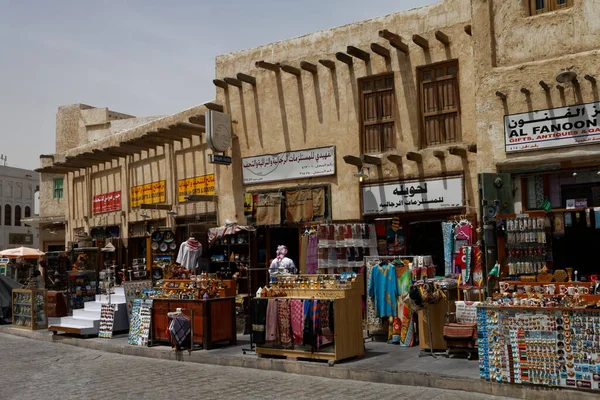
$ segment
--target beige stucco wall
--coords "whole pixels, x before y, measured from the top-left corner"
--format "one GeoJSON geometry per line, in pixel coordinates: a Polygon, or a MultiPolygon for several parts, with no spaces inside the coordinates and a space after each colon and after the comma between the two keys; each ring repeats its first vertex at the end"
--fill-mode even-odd
{"type": "Polygon", "coordinates": [[[40,217],[65,216],[64,208],[66,204],[66,201],[64,197],[60,199],[54,197],[54,178],[63,178],[64,192],[67,190],[66,186],[67,182],[64,175],[56,174],[50,174],[42,173],[40,176],[40,217]]]}
{"type": "Polygon", "coordinates": [[[507,170],[519,168],[530,168],[552,163],[557,164],[563,161],[570,161],[575,165],[598,157],[600,146],[596,145],[506,154],[504,148],[504,134],[503,115],[581,104],[600,100],[598,87],[583,78],[587,74],[600,78],[600,41],[600,3],[592,1],[578,1],[572,8],[530,17],[517,1],[509,2],[495,0],[488,2],[473,2],[473,30],[476,34],[475,41],[477,84],[477,128],[479,144],[478,165],[479,172],[496,172],[498,168],[507,170]],[[556,77],[564,68],[578,73],[578,85],[565,84],[562,92],[556,88],[556,77]],[[550,85],[550,90],[546,93],[538,83],[542,80],[550,85]],[[507,98],[504,102],[495,95],[496,90],[506,94],[507,98]],[[497,41],[490,40],[494,31],[488,29],[494,25],[497,41]],[[493,67],[494,54],[498,55],[498,67],[493,67]],[[521,87],[530,90],[530,96],[520,92],[521,87]],[[493,13],[489,13],[488,4],[492,7],[493,13]]]}
{"type": "MultiPolygon", "coordinates": [[[[357,168],[343,163],[343,155],[360,155],[359,92],[357,80],[363,77],[393,71],[397,106],[397,152],[403,156],[410,151],[419,151],[419,115],[416,67],[458,58],[463,143],[476,143],[476,135],[472,38],[464,32],[464,26],[470,23],[471,9],[469,0],[448,0],[438,4],[348,25],[252,49],[219,56],[216,61],[216,78],[234,77],[240,72],[254,76],[257,81],[256,88],[244,83],[242,90],[230,85],[227,91],[217,88],[217,99],[233,117],[236,136],[231,154],[236,158],[331,145],[336,145],[336,176],[248,186],[242,186],[240,166],[218,167],[220,193],[234,193],[234,197],[224,196],[219,201],[219,217],[243,221],[243,196],[244,191],[325,183],[332,185],[332,217],[336,220],[348,220],[361,218],[358,179],[353,176],[357,168]],[[367,64],[356,58],[352,67],[337,61],[334,73],[318,63],[319,59],[335,60],[335,52],[345,52],[349,45],[371,52],[371,62],[367,64]],[[318,65],[318,75],[303,71],[300,78],[284,72],[277,73],[253,67],[258,60],[299,66],[302,60],[318,65]],[[407,56],[393,48],[377,35],[380,29],[387,29],[402,36],[411,49],[407,56]],[[390,62],[370,51],[370,43],[378,43],[391,50],[390,62]],[[429,39],[430,49],[425,51],[409,40],[414,33],[429,39]],[[447,47],[435,39],[434,32],[439,29],[450,37],[451,44],[447,47]]],[[[465,172],[467,204],[474,207],[476,190],[475,155],[469,154],[467,161],[452,155],[441,162],[432,155],[433,147],[422,150],[423,164],[405,160],[401,169],[384,157],[382,169],[370,168],[370,182],[382,180],[437,176],[465,172]]],[[[449,146],[437,146],[443,150],[449,146]]]]}

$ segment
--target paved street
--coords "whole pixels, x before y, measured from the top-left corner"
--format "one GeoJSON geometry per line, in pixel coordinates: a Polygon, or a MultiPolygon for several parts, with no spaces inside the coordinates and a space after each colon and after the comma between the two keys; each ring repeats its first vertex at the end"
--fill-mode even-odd
{"type": "Polygon", "coordinates": [[[501,399],[493,396],[435,389],[330,379],[233,367],[225,367],[125,356],[58,344],[38,341],[8,335],[0,334],[0,398],[4,400],[67,399],[153,399],[192,398],[215,399],[344,399],[378,400],[389,399],[501,399]]]}

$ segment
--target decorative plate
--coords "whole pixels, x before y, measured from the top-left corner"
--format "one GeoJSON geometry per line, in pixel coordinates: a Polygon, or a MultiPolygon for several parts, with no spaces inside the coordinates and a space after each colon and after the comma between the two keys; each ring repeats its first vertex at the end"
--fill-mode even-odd
{"type": "Polygon", "coordinates": [[[151,244],[151,248],[154,250],[158,250],[159,248],[159,244],[158,242],[154,242],[151,244]]]}
{"type": "Polygon", "coordinates": [[[170,243],[174,241],[175,239],[175,234],[171,231],[165,231],[163,234],[163,239],[165,243],[170,243]]]}
{"type": "Polygon", "coordinates": [[[160,244],[160,251],[163,251],[164,252],[168,250],[168,244],[163,242],[163,243],[160,244]]]}
{"type": "Polygon", "coordinates": [[[159,231],[154,231],[156,232],[153,232],[151,237],[153,242],[161,242],[163,239],[163,233],[159,231]]]}
{"type": "Polygon", "coordinates": [[[177,243],[173,242],[172,241],[169,245],[169,247],[171,250],[175,250],[177,247],[177,243]]]}

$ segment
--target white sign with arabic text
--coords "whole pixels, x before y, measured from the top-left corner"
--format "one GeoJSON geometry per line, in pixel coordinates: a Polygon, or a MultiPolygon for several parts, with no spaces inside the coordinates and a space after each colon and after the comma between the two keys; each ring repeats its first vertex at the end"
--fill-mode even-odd
{"type": "Polygon", "coordinates": [[[463,177],[457,177],[437,178],[428,180],[396,183],[390,183],[373,186],[366,186],[362,187],[363,215],[374,214],[388,214],[458,208],[463,207],[463,177]]]}
{"type": "Polygon", "coordinates": [[[591,144],[600,144],[600,102],[586,104],[510,115],[504,116],[505,134],[505,149],[506,153],[546,149],[569,146],[575,146],[591,144]]]}
{"type": "Polygon", "coordinates": [[[243,182],[245,185],[259,183],[324,176],[335,174],[335,146],[326,147],[250,157],[242,158],[242,170],[243,182]]]}

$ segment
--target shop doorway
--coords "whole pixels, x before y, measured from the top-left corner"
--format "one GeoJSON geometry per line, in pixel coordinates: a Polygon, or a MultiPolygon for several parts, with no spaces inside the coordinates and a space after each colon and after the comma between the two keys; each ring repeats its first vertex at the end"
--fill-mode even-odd
{"type": "Polygon", "coordinates": [[[443,220],[439,220],[417,221],[408,223],[407,242],[407,246],[408,254],[413,255],[432,255],[433,264],[436,266],[436,275],[444,275],[444,258],[443,243],[442,224],[443,220]]]}
{"type": "Polygon", "coordinates": [[[293,260],[297,268],[299,268],[300,256],[300,230],[296,227],[278,227],[276,228],[270,228],[269,233],[270,239],[267,265],[267,269],[270,265],[270,263],[276,256],[276,250],[279,245],[284,245],[287,247],[288,251],[287,257],[293,260]]]}

